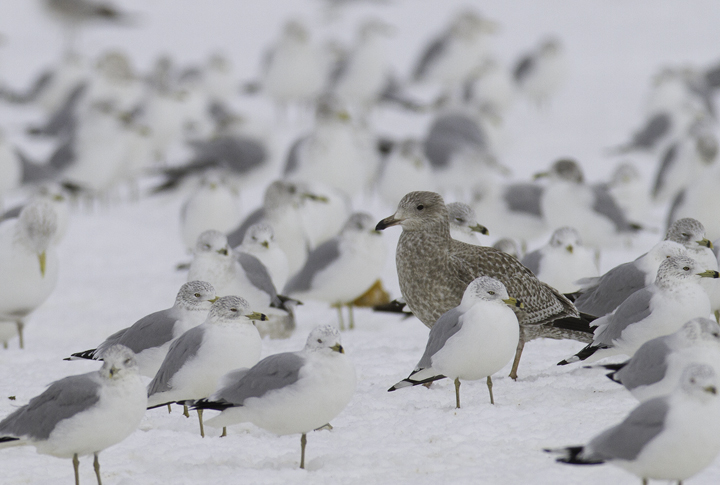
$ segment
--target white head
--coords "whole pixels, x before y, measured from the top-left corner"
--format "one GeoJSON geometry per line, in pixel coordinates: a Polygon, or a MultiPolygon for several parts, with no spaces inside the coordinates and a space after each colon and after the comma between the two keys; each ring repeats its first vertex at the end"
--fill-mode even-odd
{"type": "Polygon", "coordinates": [[[701,268],[699,264],[695,260],[688,256],[676,256],[664,260],[660,265],[655,282],[656,286],[665,287],[671,286],[673,282],[678,282],[690,280],[699,281],[699,278],[704,277],[718,278],[718,272],[701,268]]]}
{"type": "Polygon", "coordinates": [[[99,372],[103,378],[112,380],[121,379],[129,375],[137,375],[139,371],[138,365],[135,358],[135,354],[127,347],[120,344],[116,344],[107,349],[103,354],[103,365],[99,372]]]}
{"type": "Polygon", "coordinates": [[[346,235],[364,233],[368,233],[381,234],[375,230],[375,224],[374,219],[371,215],[362,212],[358,212],[352,214],[345,223],[341,231],[341,234],[346,235]]]}
{"type": "Polygon", "coordinates": [[[236,296],[225,296],[218,299],[212,305],[206,322],[213,324],[226,325],[231,325],[239,323],[251,323],[252,320],[267,320],[266,315],[251,310],[248,302],[243,298],[236,296]]]}
{"type": "Polygon", "coordinates": [[[323,352],[329,354],[336,352],[340,353],[344,353],[344,350],[341,344],[340,333],[337,328],[331,325],[321,325],[314,328],[309,335],[305,345],[304,350],[310,352],[323,352]]]}
{"type": "Polygon", "coordinates": [[[232,250],[229,246],[226,235],[216,230],[209,230],[202,233],[198,237],[194,252],[195,256],[202,254],[210,254],[217,255],[222,258],[232,258],[232,250]]]}
{"type": "Polygon", "coordinates": [[[261,222],[262,223],[255,224],[248,228],[243,240],[242,245],[248,247],[262,247],[268,250],[274,242],[274,229],[269,223],[261,222]]]}
{"type": "Polygon", "coordinates": [[[211,306],[217,299],[214,287],[209,283],[202,281],[191,281],[183,285],[179,291],[176,298],[176,304],[187,310],[200,311],[209,311],[211,306]]]}
{"type": "Polygon", "coordinates": [[[482,234],[488,235],[489,233],[487,228],[478,223],[476,214],[473,208],[467,204],[460,202],[447,203],[448,217],[451,230],[457,230],[470,235],[473,232],[478,232],[482,234]]]}
{"type": "Polygon", "coordinates": [[[582,247],[582,240],[577,230],[571,227],[562,227],[554,231],[548,246],[558,249],[563,248],[568,252],[572,254],[576,247],[582,247]]]}
{"type": "Polygon", "coordinates": [[[684,218],[676,221],[671,225],[667,232],[665,239],[679,243],[689,249],[693,249],[697,250],[701,247],[706,247],[712,249],[713,246],[710,240],[706,238],[704,226],[700,222],[695,219],[689,218],[684,218]]]}
{"type": "Polygon", "coordinates": [[[694,363],[687,366],[683,372],[679,385],[682,390],[691,395],[704,400],[712,399],[716,397],[718,392],[718,388],[717,375],[711,366],[703,364],[694,363]]]}
{"type": "Polygon", "coordinates": [[[488,276],[480,276],[471,282],[467,287],[463,295],[461,306],[467,308],[477,301],[494,301],[504,303],[510,306],[521,308],[525,305],[517,299],[509,297],[507,290],[504,284],[498,280],[488,276]]]}
{"type": "Polygon", "coordinates": [[[677,332],[677,333],[687,345],[693,345],[699,342],[706,342],[720,345],[720,326],[716,321],[706,318],[695,318],[685,323],[677,332]]]}

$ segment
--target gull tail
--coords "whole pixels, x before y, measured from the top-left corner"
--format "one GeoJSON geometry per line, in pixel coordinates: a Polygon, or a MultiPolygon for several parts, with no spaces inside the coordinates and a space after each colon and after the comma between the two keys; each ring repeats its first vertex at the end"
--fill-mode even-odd
{"type": "Polygon", "coordinates": [[[605,375],[611,380],[619,384],[623,384],[616,376],[617,372],[626,366],[629,362],[622,362],[624,363],[605,364],[600,366],[606,369],[614,371],[605,375]]]}
{"type": "Polygon", "coordinates": [[[591,323],[598,318],[586,313],[580,312],[578,317],[566,317],[554,320],[552,323],[553,327],[576,331],[586,333],[592,334],[597,327],[591,323]]]}
{"type": "Polygon", "coordinates": [[[556,365],[565,365],[576,362],[583,361],[587,359],[599,350],[606,349],[609,347],[602,345],[597,345],[589,344],[581,350],[578,353],[567,359],[561,361],[556,365]]]}
{"type": "Polygon", "coordinates": [[[0,448],[3,448],[15,446],[19,446],[25,444],[25,440],[21,440],[20,438],[12,436],[0,436],[0,448]]]}
{"type": "Polygon", "coordinates": [[[421,370],[414,372],[407,378],[400,381],[387,390],[391,392],[402,388],[425,384],[446,378],[446,376],[439,374],[431,374],[431,372],[422,372],[425,371],[432,371],[432,369],[421,369],[421,370]],[[423,378],[422,375],[429,375],[428,377],[423,378]]]}
{"type": "Polygon", "coordinates": [[[67,361],[83,359],[92,360],[103,360],[96,357],[97,348],[88,350],[71,354],[71,356],[63,359],[67,361]]]}
{"type": "Polygon", "coordinates": [[[216,401],[211,401],[205,398],[193,402],[192,409],[210,409],[222,411],[231,407],[235,407],[236,405],[228,402],[223,399],[216,401]]]}
{"type": "Polygon", "coordinates": [[[573,446],[569,447],[552,449],[544,449],[545,452],[557,455],[561,455],[555,461],[568,464],[585,465],[595,465],[604,463],[605,461],[582,456],[584,450],[584,446],[573,446]]]}
{"type": "Polygon", "coordinates": [[[407,318],[413,316],[412,312],[406,311],[406,303],[396,300],[391,301],[391,302],[384,304],[375,305],[371,308],[376,312],[399,313],[403,315],[407,318]]]}

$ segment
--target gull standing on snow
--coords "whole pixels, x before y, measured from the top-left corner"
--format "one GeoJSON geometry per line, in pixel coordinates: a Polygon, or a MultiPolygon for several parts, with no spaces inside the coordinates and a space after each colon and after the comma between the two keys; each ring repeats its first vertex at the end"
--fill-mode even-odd
{"type": "Polygon", "coordinates": [[[24,207],[17,218],[5,220],[0,225],[0,321],[16,323],[20,341],[20,349],[24,346],[23,333],[24,321],[26,317],[46,300],[55,288],[58,276],[58,259],[53,242],[57,229],[57,214],[49,202],[37,200],[24,207]]]}
{"type": "Polygon", "coordinates": [[[476,235],[478,233],[485,235],[489,235],[488,229],[484,226],[478,223],[475,211],[467,204],[460,202],[454,202],[447,205],[450,228],[450,234],[452,238],[469,244],[480,245],[476,235]]]}
{"type": "MultiPolygon", "coordinates": [[[[247,301],[242,298],[234,296],[227,296],[219,299],[212,305],[208,317],[202,324],[187,331],[173,342],[156,375],[147,387],[148,409],[174,403],[186,404],[186,402],[208,397],[217,389],[220,377],[233,369],[253,366],[259,360],[262,345],[259,333],[253,324],[253,320],[262,320],[266,316],[251,311],[247,301]]],[[[201,408],[198,412],[201,436],[205,437],[201,408]]]]}
{"type": "Polygon", "coordinates": [[[306,439],[306,433],[325,426],[345,408],[355,392],[356,378],[354,366],[344,353],[338,330],[330,325],[322,325],[312,330],[302,351],[270,355],[249,369],[242,369],[227,375],[223,379],[225,385],[208,399],[202,399],[195,404],[196,409],[215,409],[223,412],[206,423],[211,426],[218,427],[247,421],[279,435],[301,433],[301,453],[300,468],[304,468],[306,439]]]}
{"type": "Polygon", "coordinates": [[[289,274],[288,259],[284,252],[275,241],[273,226],[266,221],[250,226],[245,234],[242,244],[235,249],[238,251],[243,252],[256,257],[267,269],[276,287],[283,288],[287,281],[289,274]]]}
{"type": "Polygon", "coordinates": [[[647,485],[649,479],[682,481],[691,477],[711,464],[720,451],[720,415],[718,403],[718,376],[710,366],[691,364],[684,371],[679,385],[671,394],[646,401],[640,404],[619,424],[603,432],[591,440],[587,445],[544,450],[561,456],[557,461],[569,464],[588,465],[610,463],[620,467],[642,478],[643,485],[647,485]]]}
{"type": "Polygon", "coordinates": [[[375,229],[372,216],[366,213],[355,213],[347,221],[340,234],[319,246],[309,254],[307,262],[303,268],[289,280],[283,290],[285,294],[301,300],[318,300],[327,302],[338,309],[340,328],[344,329],[342,314],[342,306],[347,305],[350,313],[349,327],[354,329],[354,320],[352,310],[352,302],[368,290],[381,275],[386,258],[386,246],[380,232],[375,229]]]}
{"type": "Polygon", "coordinates": [[[707,270],[689,256],[678,256],[667,259],[661,263],[654,283],[634,293],[618,306],[614,312],[592,322],[596,326],[593,341],[574,356],[558,364],[563,365],[593,356],[593,360],[617,354],[623,354],[632,357],[639,347],[650,339],[675,332],[688,320],[699,317],[707,317],[710,313],[710,301],[707,294],[700,284],[701,278],[718,278],[720,274],[713,270],[707,270]]]}
{"type": "Polygon", "coordinates": [[[95,349],[72,354],[67,360],[73,360],[72,357],[84,359],[103,360],[108,349],[117,344],[122,344],[134,352],[140,374],[152,378],[156,375],[173,341],[188,330],[201,324],[206,319],[212,303],[216,302],[215,290],[210,284],[202,281],[192,281],[183,285],[178,293],[174,304],[171,308],[152,313],[142,318],[132,325],[117,332],[109,337],[95,349]]]}
{"type": "Polygon", "coordinates": [[[668,394],[677,386],[683,369],[690,363],[710,364],[717,372],[720,367],[720,325],[711,319],[697,318],[687,322],[677,331],[669,335],[658,337],[643,344],[629,361],[618,364],[609,364],[602,366],[614,371],[606,375],[613,381],[623,385],[627,389],[641,402],[652,398],[668,394]]]}
{"type": "Polygon", "coordinates": [[[459,305],[468,284],[480,276],[491,276],[503,283],[507,291],[523,301],[525,308],[517,312],[520,325],[520,335],[516,355],[510,375],[514,380],[517,376],[517,369],[525,342],[540,337],[577,339],[583,341],[591,341],[589,322],[581,317],[570,301],[555,289],[540,281],[514,257],[493,248],[469,245],[450,238],[447,208],[440,194],[429,192],[410,192],[399,202],[397,211],[377,224],[376,229],[381,230],[394,225],[401,225],[403,229],[396,249],[396,264],[401,293],[409,308],[426,326],[432,327],[445,312],[459,305]]]}
{"type": "Polygon", "coordinates": [[[588,277],[598,276],[597,258],[595,252],[583,246],[580,236],[573,227],[562,227],[555,230],[549,242],[542,247],[527,254],[521,259],[521,263],[529,269],[542,281],[557,289],[560,293],[569,293],[578,290],[577,280],[588,277]]]}
{"type": "Polygon", "coordinates": [[[136,430],[144,415],[147,405],[147,396],[132,351],[121,345],[116,345],[107,350],[104,363],[98,371],[67,377],[54,382],[41,394],[0,422],[0,446],[33,445],[40,454],[48,454],[61,458],[72,458],[75,476],[75,484],[79,484],[79,456],[93,454],[95,471],[98,485],[102,485],[98,455],[101,451],[123,440],[136,430]]]}
{"type": "Polygon", "coordinates": [[[501,369],[513,358],[519,338],[519,329],[517,317],[509,306],[523,308],[521,300],[509,297],[505,286],[493,277],[481,276],[470,283],[464,293],[460,305],[443,314],[431,329],[425,351],[416,367],[409,377],[392,386],[388,391],[430,382],[447,377],[454,380],[456,395],[456,408],[460,408],[460,380],[476,380],[486,376],[491,404],[494,404],[491,375],[501,369]]]}

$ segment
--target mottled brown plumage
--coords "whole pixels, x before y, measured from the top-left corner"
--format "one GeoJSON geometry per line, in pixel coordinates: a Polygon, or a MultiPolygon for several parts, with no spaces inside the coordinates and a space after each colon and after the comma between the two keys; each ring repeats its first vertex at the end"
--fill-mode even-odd
{"type": "Polygon", "coordinates": [[[505,285],[510,296],[520,299],[525,304],[525,308],[516,310],[521,329],[521,335],[511,377],[515,378],[517,367],[524,342],[540,337],[559,338],[570,338],[586,342],[591,341],[592,337],[586,322],[582,322],[576,309],[571,302],[556,290],[538,279],[514,257],[491,247],[476,246],[453,240],[450,236],[447,209],[441,196],[432,192],[411,192],[401,199],[395,214],[379,222],[376,229],[381,229],[400,224],[403,230],[397,246],[396,263],[401,292],[409,308],[426,326],[431,327],[443,313],[459,305],[467,285],[478,276],[485,275],[498,279],[505,285]],[[577,320],[577,327],[586,329],[581,331],[554,327],[553,322],[562,319],[577,320]]]}

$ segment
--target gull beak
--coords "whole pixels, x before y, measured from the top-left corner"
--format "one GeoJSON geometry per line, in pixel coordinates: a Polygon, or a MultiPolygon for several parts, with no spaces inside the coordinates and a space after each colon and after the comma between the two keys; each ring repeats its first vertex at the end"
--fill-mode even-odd
{"type": "Polygon", "coordinates": [[[310,193],[305,193],[301,194],[301,198],[303,198],[318,202],[327,203],[330,201],[327,197],[310,193]]]}
{"type": "Polygon", "coordinates": [[[217,301],[221,297],[217,296],[215,298],[208,300],[209,302],[213,303],[217,301]]]}
{"type": "Polygon", "coordinates": [[[519,308],[523,308],[525,307],[524,303],[520,300],[519,299],[510,297],[510,298],[501,300],[505,303],[510,306],[513,306],[519,308]]]}
{"type": "Polygon", "coordinates": [[[572,245],[567,245],[565,249],[570,253],[572,254],[574,249],[572,245]]]}
{"type": "Polygon", "coordinates": [[[489,230],[484,226],[478,223],[479,224],[473,225],[475,226],[470,226],[471,231],[478,232],[484,235],[489,235],[489,230]]]}
{"type": "Polygon", "coordinates": [[[269,319],[268,318],[265,314],[257,312],[253,312],[252,314],[246,315],[248,319],[253,320],[266,321],[269,319]]]}
{"type": "Polygon", "coordinates": [[[538,180],[538,179],[547,177],[550,175],[549,172],[539,172],[533,175],[533,180],[538,180]]]}
{"type": "Polygon", "coordinates": [[[39,262],[41,275],[43,277],[45,276],[46,268],[46,252],[44,251],[38,255],[39,262]]]}
{"type": "Polygon", "coordinates": [[[715,395],[717,394],[717,389],[716,387],[711,385],[704,388],[703,389],[704,391],[712,394],[715,395]]]}
{"type": "Polygon", "coordinates": [[[343,346],[338,343],[329,348],[331,348],[331,350],[341,353],[345,353],[344,352],[343,346]]]}
{"type": "Polygon", "coordinates": [[[113,378],[119,371],[119,369],[114,366],[111,366],[109,373],[110,378],[113,378]]]}
{"type": "Polygon", "coordinates": [[[716,278],[720,277],[720,273],[717,271],[710,270],[706,270],[706,271],[696,274],[702,277],[716,278]]]}
{"type": "Polygon", "coordinates": [[[269,248],[269,242],[267,241],[263,241],[262,243],[261,241],[261,246],[262,246],[267,249],[269,248]]]}
{"type": "Polygon", "coordinates": [[[217,250],[217,254],[218,253],[222,255],[227,256],[228,254],[228,248],[227,247],[217,250]]]}
{"type": "Polygon", "coordinates": [[[382,220],[376,225],[375,230],[377,231],[381,231],[389,227],[400,224],[402,221],[402,219],[396,219],[394,214],[382,220]]]}
{"type": "Polygon", "coordinates": [[[713,244],[709,239],[705,238],[701,239],[703,240],[696,241],[699,245],[707,247],[711,249],[712,249],[714,248],[713,244]]]}

